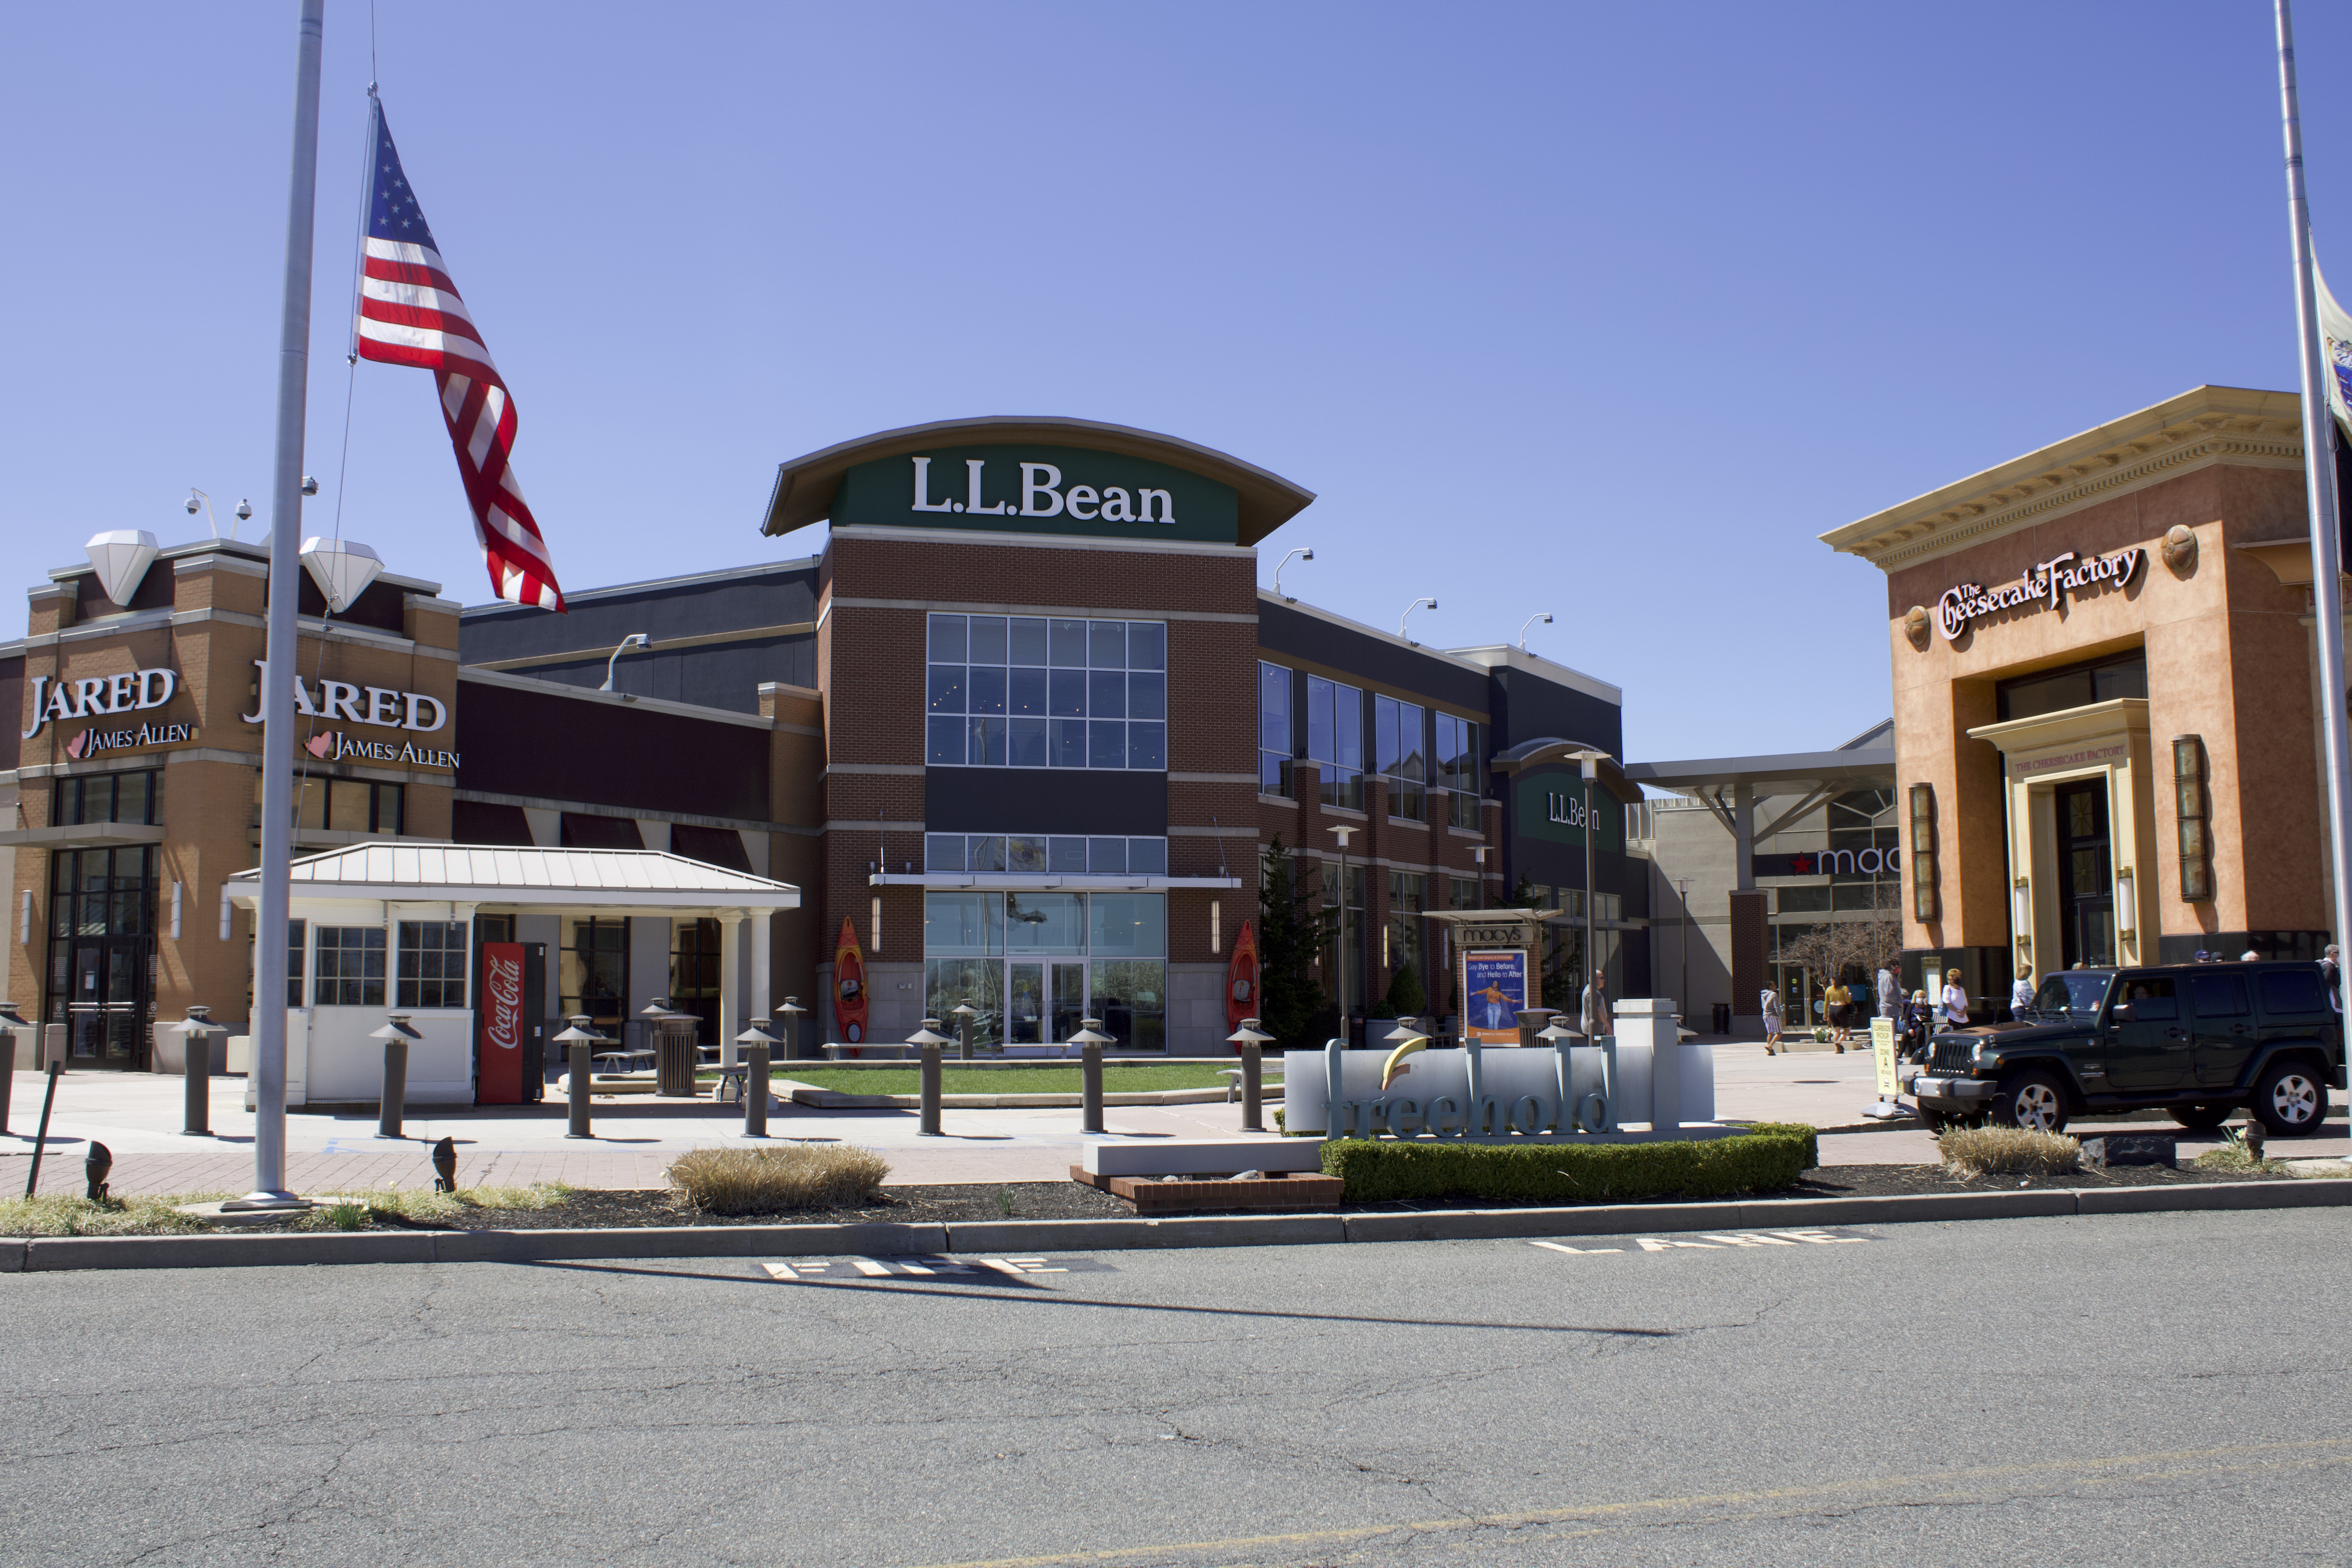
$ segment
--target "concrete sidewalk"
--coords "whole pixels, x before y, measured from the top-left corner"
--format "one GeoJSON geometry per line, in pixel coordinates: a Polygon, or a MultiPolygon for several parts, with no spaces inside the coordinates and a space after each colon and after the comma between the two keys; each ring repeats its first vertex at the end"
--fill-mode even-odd
{"type": "MultiPolygon", "coordinates": [[[[565,1106],[553,1099],[534,1106],[422,1108],[405,1121],[402,1141],[378,1140],[373,1114],[288,1116],[288,1182],[297,1192],[329,1193],[430,1185],[429,1146],[446,1134],[456,1142],[461,1185],[524,1185],[542,1182],[604,1189],[660,1188],[670,1159],[696,1146],[745,1146],[736,1106],[635,1096],[595,1101],[593,1142],[567,1140],[565,1106]]],[[[242,1193],[252,1186],[252,1116],[243,1110],[243,1079],[214,1080],[210,1138],[182,1135],[182,1080],[152,1074],[68,1072],[61,1078],[38,1185],[45,1194],[80,1190],[88,1142],[103,1142],[115,1159],[110,1181],[115,1193],[242,1193]]],[[[920,1138],[912,1110],[818,1110],[778,1102],[771,1116],[772,1145],[796,1140],[845,1142],[878,1150],[891,1162],[890,1185],[1062,1181],[1087,1142],[1075,1107],[944,1111],[942,1138],[920,1138]]],[[[1821,1127],[1824,1164],[1933,1163],[1934,1140],[1915,1123],[1871,1124],[1859,1113],[1874,1097],[1873,1067],[1867,1055],[1815,1052],[1764,1058],[1759,1045],[1716,1042],[1717,1118],[1727,1121],[1788,1121],[1821,1127]]],[[[1106,1125],[1116,1138],[1241,1138],[1238,1104],[1110,1108],[1106,1125]]],[[[17,1073],[7,1135],[0,1135],[0,1194],[23,1193],[46,1079],[28,1070],[17,1073]]],[[[2340,1158],[2352,1151],[2339,1110],[2325,1136],[2276,1146],[2280,1155],[2340,1158]]],[[[2166,1121],[2132,1125],[2180,1131],[2183,1160],[2221,1142],[2218,1133],[2190,1134],[2166,1121]]]]}

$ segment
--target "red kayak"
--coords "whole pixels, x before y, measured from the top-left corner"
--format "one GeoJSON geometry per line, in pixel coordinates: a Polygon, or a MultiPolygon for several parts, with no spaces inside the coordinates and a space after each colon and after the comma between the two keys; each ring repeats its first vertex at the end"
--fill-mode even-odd
{"type": "Polygon", "coordinates": [[[852,1045],[863,1045],[866,1029],[868,1003],[862,954],[851,919],[845,918],[837,940],[833,975],[834,1010],[842,1042],[852,1045]]]}
{"type": "Polygon", "coordinates": [[[1259,958],[1253,923],[1245,920],[1236,938],[1229,964],[1227,1003],[1229,1029],[1238,1030],[1244,1019],[1260,1016],[1259,979],[1259,958]]]}

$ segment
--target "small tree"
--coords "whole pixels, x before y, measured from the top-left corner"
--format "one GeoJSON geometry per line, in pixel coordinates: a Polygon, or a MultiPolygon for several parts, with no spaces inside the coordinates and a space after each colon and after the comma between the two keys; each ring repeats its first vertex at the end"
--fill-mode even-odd
{"type": "Polygon", "coordinates": [[[1279,1049],[1310,1049],[1321,1043],[1316,1035],[1317,1019],[1327,1011],[1327,1000],[1314,973],[1325,921],[1299,885],[1292,860],[1278,835],[1263,850],[1258,940],[1260,969],[1259,1012],[1261,1028],[1275,1037],[1279,1049]]]}
{"type": "Polygon", "coordinates": [[[1424,990],[1411,963],[1407,962],[1400,965],[1392,976],[1386,997],[1395,1016],[1418,1016],[1423,1012],[1426,1003],[1424,990]]]}

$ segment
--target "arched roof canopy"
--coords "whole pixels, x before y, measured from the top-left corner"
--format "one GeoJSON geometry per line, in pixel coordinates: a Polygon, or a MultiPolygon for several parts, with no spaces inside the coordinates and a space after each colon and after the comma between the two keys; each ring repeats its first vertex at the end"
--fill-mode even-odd
{"type": "Polygon", "coordinates": [[[1034,446],[1099,452],[1164,465],[1230,488],[1238,498],[1238,544],[1255,545],[1315,500],[1314,492],[1231,456],[1181,438],[1122,426],[1064,416],[1009,415],[933,422],[868,435],[781,464],[761,529],[766,535],[780,535],[832,517],[844,476],[856,468],[885,458],[917,456],[935,448],[1034,446]]]}
{"type": "Polygon", "coordinates": [[[1495,755],[1490,765],[1496,772],[1509,775],[1541,765],[1580,766],[1579,753],[1589,752],[1601,752],[1596,781],[1622,805],[1638,804],[1646,797],[1639,785],[1628,779],[1622,764],[1597,744],[1552,737],[1544,737],[1522,742],[1495,755]]]}

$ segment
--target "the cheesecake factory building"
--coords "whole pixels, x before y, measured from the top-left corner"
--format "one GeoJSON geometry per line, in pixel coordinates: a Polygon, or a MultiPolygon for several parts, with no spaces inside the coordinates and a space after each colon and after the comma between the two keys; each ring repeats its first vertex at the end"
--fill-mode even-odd
{"type": "MultiPolygon", "coordinates": [[[[782,465],[761,528],[768,536],[829,522],[820,555],[571,594],[569,614],[457,605],[389,570],[338,615],[302,577],[298,856],[365,844],[505,846],[661,853],[797,888],[800,905],[757,920],[558,912],[488,914],[413,887],[368,930],[309,923],[289,934],[294,1009],[477,1006],[481,942],[518,942],[539,954],[528,1011],[541,1020],[583,1012],[619,1037],[656,997],[703,1016],[706,1039],[795,995],[815,1039],[894,1041],[968,998],[999,1041],[1051,1047],[1093,1016],[1129,1047],[1217,1051],[1233,1026],[1233,943],[1258,912],[1261,847],[1278,837],[1318,896],[1348,907],[1347,992],[1360,1017],[1410,964],[1441,1016],[1451,1009],[1437,910],[1496,904],[1518,888],[1582,889],[1586,845],[1572,751],[1621,752],[1618,689],[1502,640],[1444,650],[1260,590],[1259,550],[1348,542],[1291,526],[1313,495],[1265,470],[1174,437],[1072,419],[985,419],[889,431],[782,465]],[[734,943],[765,931],[764,962],[740,963],[734,943]]],[[[137,559],[121,542],[32,589],[26,637],[0,649],[0,700],[18,711],[0,771],[14,797],[8,996],[70,1036],[75,1064],[150,1067],[167,1056],[152,1027],[198,1002],[240,1030],[250,1008],[251,915],[222,907],[223,879],[254,864],[258,836],[257,671],[268,585],[260,547],[212,538],[137,559]]],[[[1619,987],[1647,987],[1646,883],[1626,855],[1615,805],[1638,795],[1612,773],[1593,869],[1619,987]]],[[[1342,955],[1328,944],[1316,968],[1333,992],[1342,955]]],[[[1400,574],[1400,606],[1426,590],[1400,574]]]]}
{"type": "MultiPolygon", "coordinates": [[[[1906,871],[1906,970],[1961,969],[1971,995],[2000,1005],[2017,968],[2186,962],[2200,952],[2315,958],[2328,939],[2319,704],[2346,700],[2345,672],[2318,669],[2298,399],[2294,395],[2206,386],[2032,453],[1822,536],[1885,571],[1895,714],[1895,741],[1906,871]]],[[[2341,614],[2340,592],[2330,584],[2317,613],[2341,614]]]]}

